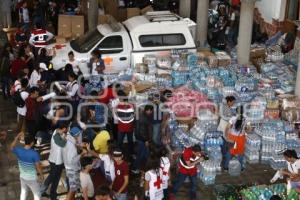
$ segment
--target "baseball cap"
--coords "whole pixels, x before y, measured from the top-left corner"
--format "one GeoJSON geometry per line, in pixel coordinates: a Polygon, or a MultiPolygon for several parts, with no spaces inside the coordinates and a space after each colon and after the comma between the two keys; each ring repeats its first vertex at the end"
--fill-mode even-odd
{"type": "Polygon", "coordinates": [[[115,149],[113,152],[113,157],[119,157],[123,156],[123,154],[121,150],[119,149],[115,149]]]}
{"type": "Polygon", "coordinates": [[[44,70],[47,71],[48,71],[48,69],[45,63],[40,63],[39,66],[39,68],[44,70]]]}
{"type": "Polygon", "coordinates": [[[76,137],[81,133],[81,129],[77,127],[72,127],[69,132],[70,132],[70,133],[72,137],[76,137]]]}

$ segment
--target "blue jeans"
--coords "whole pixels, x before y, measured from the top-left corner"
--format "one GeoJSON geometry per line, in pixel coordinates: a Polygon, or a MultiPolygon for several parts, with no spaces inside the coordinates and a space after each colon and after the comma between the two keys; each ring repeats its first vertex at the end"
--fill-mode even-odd
{"type": "Polygon", "coordinates": [[[30,24],[28,23],[23,23],[23,26],[22,27],[25,32],[31,31],[30,30],[30,24]]]}
{"type": "Polygon", "coordinates": [[[1,76],[1,84],[3,96],[5,99],[10,96],[10,81],[9,77],[7,77],[3,76],[2,78],[1,76]]]}
{"type": "MultiPolygon", "coordinates": [[[[229,151],[225,154],[224,168],[227,169],[228,169],[229,163],[233,156],[234,155],[231,155],[229,151]]],[[[244,162],[243,164],[244,159],[244,155],[236,155],[236,156],[239,161],[241,165],[241,168],[244,169],[244,162]]]]}
{"type": "Polygon", "coordinates": [[[190,191],[191,195],[191,199],[196,199],[197,183],[197,175],[191,176],[178,172],[176,179],[173,186],[173,193],[176,194],[181,186],[184,182],[187,177],[189,178],[192,185],[191,185],[190,189],[191,189],[190,191]]]}
{"type": "Polygon", "coordinates": [[[43,184],[41,188],[41,193],[42,193],[46,192],[49,186],[50,185],[51,185],[50,192],[50,199],[52,200],[56,200],[57,198],[57,189],[62,172],[64,168],[64,166],[63,164],[59,165],[55,165],[55,164],[50,162],[50,171],[49,175],[43,184]]]}
{"type": "Polygon", "coordinates": [[[133,155],[134,153],[134,148],[133,137],[133,133],[128,133],[118,132],[118,144],[119,148],[121,148],[124,154],[123,142],[126,135],[128,142],[128,146],[130,155],[133,155]]]}
{"type": "Polygon", "coordinates": [[[127,193],[121,193],[119,197],[118,196],[117,200],[127,200],[127,193]]]}
{"type": "Polygon", "coordinates": [[[137,140],[137,144],[138,148],[137,150],[138,154],[137,152],[137,157],[134,163],[133,164],[133,169],[136,170],[140,170],[141,168],[142,163],[145,163],[147,161],[149,154],[149,148],[146,146],[144,141],[137,140]]]}
{"type": "Polygon", "coordinates": [[[162,145],[161,140],[160,130],[161,128],[161,123],[155,123],[157,124],[153,124],[153,135],[152,140],[154,143],[155,144],[159,146],[162,145]]]}

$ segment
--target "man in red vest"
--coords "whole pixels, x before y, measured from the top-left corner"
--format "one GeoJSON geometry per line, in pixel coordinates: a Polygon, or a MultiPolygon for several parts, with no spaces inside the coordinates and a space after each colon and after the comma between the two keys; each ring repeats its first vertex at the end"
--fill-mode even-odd
{"type": "Polygon", "coordinates": [[[185,148],[180,159],[179,160],[179,170],[173,186],[173,194],[171,194],[171,198],[177,193],[180,187],[184,182],[187,177],[189,177],[191,184],[191,198],[192,200],[196,200],[197,199],[196,195],[197,187],[197,166],[202,160],[203,162],[203,158],[201,154],[201,148],[198,144],[194,146],[185,148]]]}
{"type": "Polygon", "coordinates": [[[42,48],[49,44],[48,43],[53,37],[54,35],[41,27],[42,26],[38,23],[37,22],[36,27],[31,33],[31,36],[29,40],[29,43],[36,48],[42,48]]]}

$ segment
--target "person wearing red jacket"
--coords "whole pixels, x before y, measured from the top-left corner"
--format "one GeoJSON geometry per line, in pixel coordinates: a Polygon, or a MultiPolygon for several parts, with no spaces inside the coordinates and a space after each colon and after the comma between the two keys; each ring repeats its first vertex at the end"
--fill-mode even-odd
{"type": "Polygon", "coordinates": [[[179,170],[173,186],[173,192],[171,195],[171,200],[178,191],[181,186],[184,182],[188,176],[192,184],[190,188],[191,194],[191,198],[192,200],[196,200],[197,199],[196,195],[197,187],[197,166],[202,160],[203,162],[203,157],[201,154],[201,149],[199,145],[195,145],[195,146],[185,148],[180,159],[179,160],[179,170]]]}
{"type": "Polygon", "coordinates": [[[37,22],[36,27],[31,33],[30,40],[29,38],[29,43],[36,48],[42,48],[49,44],[48,43],[54,36],[53,34],[42,28],[40,24],[38,23],[37,22]]]}
{"type": "MultiPolygon", "coordinates": [[[[133,104],[129,103],[127,97],[126,97],[122,99],[121,99],[120,103],[116,106],[115,111],[115,115],[118,121],[118,127],[117,125],[118,133],[118,137],[117,139],[119,148],[123,149],[123,142],[125,137],[127,137],[128,143],[129,152],[132,157],[134,154],[133,132],[134,128],[134,119],[135,117],[134,112],[134,108],[133,104]]],[[[122,95],[123,97],[126,95],[122,95]]]]}

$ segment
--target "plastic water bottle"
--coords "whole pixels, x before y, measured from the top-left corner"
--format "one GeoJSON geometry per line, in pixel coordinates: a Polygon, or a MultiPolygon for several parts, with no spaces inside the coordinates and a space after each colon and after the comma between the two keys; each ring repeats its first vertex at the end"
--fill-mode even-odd
{"type": "Polygon", "coordinates": [[[228,173],[229,171],[230,176],[239,176],[241,172],[241,165],[239,161],[235,158],[231,159],[233,160],[230,160],[228,168],[228,173]]]}

